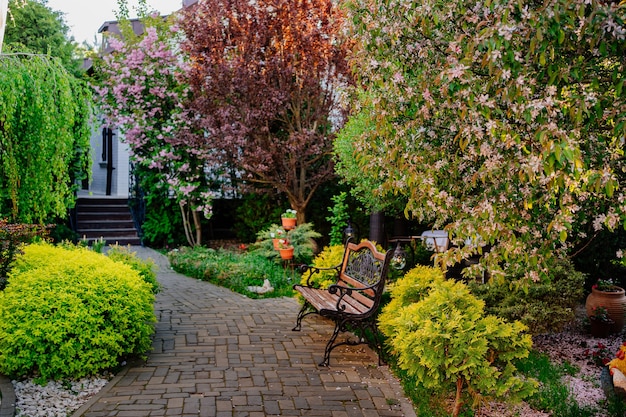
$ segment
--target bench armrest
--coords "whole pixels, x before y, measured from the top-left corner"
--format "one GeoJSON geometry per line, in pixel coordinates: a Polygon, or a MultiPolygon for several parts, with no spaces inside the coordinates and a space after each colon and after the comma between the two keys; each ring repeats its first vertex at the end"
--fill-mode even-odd
{"type": "Polygon", "coordinates": [[[344,311],[346,305],[342,304],[344,296],[351,296],[352,293],[356,291],[360,292],[367,290],[373,290],[375,291],[379,284],[378,282],[371,285],[357,288],[345,286],[337,284],[333,284],[328,288],[328,292],[331,294],[339,293],[339,297],[336,304],[336,311],[344,311]]]}
{"type": "Polygon", "coordinates": [[[324,271],[329,271],[333,270],[338,277],[338,275],[341,269],[341,264],[336,265],[332,267],[316,267],[312,265],[308,265],[304,264],[299,266],[299,270],[303,275],[308,272],[308,274],[305,286],[312,287],[311,280],[314,274],[318,274],[324,271]]]}

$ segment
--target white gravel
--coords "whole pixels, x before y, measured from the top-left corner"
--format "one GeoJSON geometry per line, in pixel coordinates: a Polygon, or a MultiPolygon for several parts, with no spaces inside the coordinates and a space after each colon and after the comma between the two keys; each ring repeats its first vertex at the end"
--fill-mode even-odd
{"type": "Polygon", "coordinates": [[[44,386],[37,384],[31,379],[23,381],[12,381],[16,398],[16,412],[15,417],[65,417],[69,415],[101,390],[106,385],[109,380],[104,378],[84,378],[77,381],[69,381],[65,382],[57,381],[50,381],[44,386]]]}

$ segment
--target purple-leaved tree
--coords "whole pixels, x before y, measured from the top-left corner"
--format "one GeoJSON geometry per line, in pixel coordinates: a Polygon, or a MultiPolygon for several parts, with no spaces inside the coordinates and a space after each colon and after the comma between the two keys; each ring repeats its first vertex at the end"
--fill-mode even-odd
{"type": "Polygon", "coordinates": [[[270,189],[286,194],[292,208],[298,211],[298,222],[304,222],[305,209],[319,186],[334,176],[331,152],[336,130],[343,125],[346,109],[341,99],[342,89],[351,83],[351,75],[345,59],[346,52],[342,29],[343,15],[332,0],[259,0],[255,2],[244,0],[217,0],[201,2],[182,15],[180,24],[187,36],[181,47],[191,57],[187,73],[192,96],[189,107],[198,117],[196,125],[207,133],[204,137],[196,136],[195,149],[215,153],[221,163],[234,168],[241,174],[242,183],[258,189],[270,189]]]}

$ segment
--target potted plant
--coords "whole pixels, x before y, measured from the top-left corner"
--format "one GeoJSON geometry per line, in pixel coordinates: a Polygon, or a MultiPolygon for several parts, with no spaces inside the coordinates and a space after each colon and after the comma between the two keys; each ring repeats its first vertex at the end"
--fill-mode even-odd
{"type": "Polygon", "coordinates": [[[282,238],[278,240],[278,248],[280,255],[283,260],[288,260],[293,259],[294,253],[294,248],[289,240],[285,238],[282,238]]]}
{"type": "Polygon", "coordinates": [[[591,334],[596,337],[606,337],[612,332],[615,322],[610,318],[609,313],[606,307],[601,305],[599,305],[592,308],[591,313],[589,316],[591,334]]]}
{"type": "Polygon", "coordinates": [[[591,319],[595,309],[600,306],[606,309],[609,317],[614,323],[612,329],[613,332],[620,332],[624,326],[624,322],[626,309],[626,297],[624,289],[616,284],[612,279],[600,279],[592,286],[592,290],[586,300],[586,308],[587,316],[591,319]]]}
{"type": "Polygon", "coordinates": [[[296,217],[297,211],[292,209],[287,209],[281,216],[282,225],[285,230],[289,230],[295,228],[296,224],[296,217]]]}
{"type": "Polygon", "coordinates": [[[277,250],[279,249],[279,241],[280,239],[285,237],[286,235],[286,231],[282,228],[277,228],[274,232],[270,232],[270,236],[272,239],[274,249],[277,250]]]}

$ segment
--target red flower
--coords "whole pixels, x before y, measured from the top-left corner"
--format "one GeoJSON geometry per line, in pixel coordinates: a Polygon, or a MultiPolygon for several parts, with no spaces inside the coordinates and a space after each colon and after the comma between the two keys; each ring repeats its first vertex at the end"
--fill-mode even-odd
{"type": "Polygon", "coordinates": [[[603,365],[607,365],[610,361],[610,359],[608,358],[603,358],[602,361],[603,365]]]}

